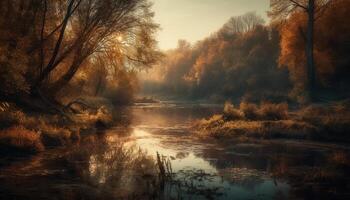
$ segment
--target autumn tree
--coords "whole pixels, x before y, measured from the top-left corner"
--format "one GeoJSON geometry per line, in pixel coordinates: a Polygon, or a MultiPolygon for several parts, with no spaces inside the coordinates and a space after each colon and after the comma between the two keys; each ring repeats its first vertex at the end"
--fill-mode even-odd
{"type": "Polygon", "coordinates": [[[185,41],[180,40],[177,48],[167,51],[163,62],[158,66],[161,77],[154,83],[146,82],[149,86],[148,91],[158,92],[164,95],[194,99],[207,99],[222,101],[229,99],[236,101],[243,99],[251,101],[259,101],[263,99],[273,100],[277,101],[287,97],[289,86],[289,82],[287,70],[278,68],[277,63],[279,52],[279,32],[274,28],[264,25],[260,17],[249,13],[239,17],[234,17],[214,34],[192,45],[185,41]],[[244,27],[237,30],[227,27],[232,27],[232,19],[237,19],[241,20],[242,24],[246,24],[242,19],[250,15],[254,16],[252,22],[248,22],[244,27]]]}
{"type": "Polygon", "coordinates": [[[305,41],[305,53],[307,68],[307,81],[306,88],[309,94],[310,101],[315,99],[316,81],[314,54],[314,30],[315,22],[320,16],[327,7],[331,0],[270,0],[271,11],[269,12],[269,16],[275,21],[282,21],[286,19],[295,12],[302,12],[306,13],[307,19],[306,31],[303,30],[303,25],[300,25],[298,32],[302,35],[305,41]]]}
{"type": "Polygon", "coordinates": [[[4,53],[2,58],[3,72],[1,76],[7,82],[17,82],[19,87],[8,84],[1,89],[2,98],[15,100],[32,98],[45,99],[45,102],[54,101],[57,94],[65,88],[77,73],[80,68],[88,62],[90,67],[97,67],[92,61],[102,57],[113,60],[120,65],[140,69],[151,66],[156,62],[160,54],[156,47],[157,43],[154,39],[154,34],[158,27],[152,20],[154,14],[150,11],[151,4],[146,0],[60,0],[56,1],[40,0],[13,0],[15,1],[1,1],[0,42],[0,51],[4,53]],[[119,54],[115,57],[107,57],[112,54],[119,54]],[[2,76],[4,74],[11,74],[11,76],[2,76]]]}
{"type": "MultiPolygon", "coordinates": [[[[318,16],[314,29],[316,33],[314,37],[314,49],[315,67],[315,73],[317,78],[318,96],[318,100],[322,100],[336,97],[336,96],[344,98],[349,94],[348,89],[349,83],[348,78],[349,74],[347,69],[349,61],[348,58],[349,46],[349,42],[348,38],[350,34],[350,30],[349,21],[346,13],[350,12],[350,2],[346,0],[339,0],[327,5],[329,7],[322,12],[322,16],[318,16]]],[[[281,52],[279,58],[280,65],[287,66],[294,84],[294,88],[291,92],[291,95],[298,98],[303,96],[302,93],[305,86],[303,81],[307,79],[306,74],[307,74],[305,50],[305,39],[300,29],[306,27],[307,17],[303,12],[293,12],[280,28],[281,42],[281,52]]]]}

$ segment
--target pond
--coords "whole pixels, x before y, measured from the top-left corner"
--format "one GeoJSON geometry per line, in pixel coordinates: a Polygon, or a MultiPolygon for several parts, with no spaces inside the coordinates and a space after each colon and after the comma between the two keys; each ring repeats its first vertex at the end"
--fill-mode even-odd
{"type": "Polygon", "coordinates": [[[349,199],[349,169],[341,162],[349,156],[349,149],[345,146],[307,142],[282,140],[241,142],[228,140],[224,141],[199,138],[192,134],[191,128],[196,120],[221,112],[222,106],[210,104],[167,102],[147,104],[138,104],[127,109],[124,113],[128,123],[97,134],[90,134],[83,137],[79,145],[67,148],[53,149],[27,159],[1,158],[1,163],[8,163],[0,167],[0,199],[146,199],[300,199],[349,199]],[[169,177],[161,181],[158,175],[157,155],[167,164],[169,177]]]}

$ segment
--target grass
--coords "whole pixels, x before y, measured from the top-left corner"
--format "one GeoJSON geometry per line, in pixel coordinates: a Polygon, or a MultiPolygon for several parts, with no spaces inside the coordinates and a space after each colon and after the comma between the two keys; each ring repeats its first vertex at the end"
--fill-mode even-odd
{"type": "Polygon", "coordinates": [[[288,105],[287,103],[283,103],[275,104],[267,102],[265,102],[260,105],[259,114],[261,119],[268,120],[283,120],[288,119],[288,105]]]}
{"type": "Polygon", "coordinates": [[[229,102],[225,102],[223,114],[224,119],[227,120],[235,120],[244,119],[245,115],[240,109],[236,109],[234,106],[234,105],[229,102]]]}
{"type": "Polygon", "coordinates": [[[41,139],[43,143],[46,147],[65,146],[76,143],[76,142],[80,141],[80,136],[79,131],[72,131],[68,129],[51,127],[48,129],[42,130],[41,133],[41,139]]]}
{"type": "Polygon", "coordinates": [[[309,106],[296,112],[296,119],[312,124],[318,128],[318,134],[314,135],[315,139],[327,141],[332,140],[340,142],[350,142],[350,103],[346,101],[341,103],[335,103],[327,106],[317,105],[309,106]]]}
{"type": "Polygon", "coordinates": [[[227,138],[227,137],[240,139],[253,138],[262,138],[266,139],[279,138],[310,139],[329,141],[335,141],[350,142],[350,136],[350,108],[349,104],[342,103],[342,104],[337,103],[330,105],[310,106],[294,112],[289,112],[288,104],[284,103],[276,104],[265,102],[259,105],[243,102],[236,108],[232,104],[227,102],[224,107],[223,114],[219,115],[215,115],[208,119],[204,119],[197,122],[194,127],[198,135],[203,136],[208,136],[218,138],[227,138]]]}
{"type": "Polygon", "coordinates": [[[3,153],[9,153],[14,152],[17,150],[21,152],[36,153],[41,151],[47,147],[65,146],[75,144],[80,141],[80,129],[93,129],[106,128],[113,125],[113,117],[108,108],[103,106],[94,111],[86,111],[72,117],[73,121],[67,121],[62,117],[57,115],[41,114],[26,114],[19,109],[14,105],[7,103],[0,102],[0,127],[1,149],[7,149],[12,151],[3,151],[3,153]]]}
{"type": "Polygon", "coordinates": [[[26,117],[24,113],[20,111],[0,111],[0,129],[4,129],[8,128],[12,126],[16,126],[21,124],[25,121],[26,117]]]}
{"type": "Polygon", "coordinates": [[[41,141],[40,136],[39,134],[33,131],[31,131],[22,127],[17,126],[9,128],[0,131],[0,145],[1,153],[5,154],[8,153],[12,154],[13,153],[29,153],[29,154],[43,151],[45,149],[44,146],[41,141]]]}
{"type": "Polygon", "coordinates": [[[224,108],[223,115],[226,121],[227,120],[279,120],[288,119],[288,104],[286,103],[275,104],[267,102],[262,102],[259,106],[253,103],[241,102],[238,108],[235,108],[234,105],[229,102],[226,102],[224,108]]]}
{"type": "Polygon", "coordinates": [[[217,138],[225,138],[229,137],[242,139],[242,137],[248,137],[268,139],[275,138],[294,138],[303,139],[310,138],[313,132],[315,132],[316,128],[308,123],[291,120],[267,121],[250,121],[244,120],[224,121],[222,115],[217,115],[207,120],[202,120],[196,124],[197,134],[204,136],[209,136],[217,138]]]}
{"type": "Polygon", "coordinates": [[[113,117],[112,115],[106,107],[102,106],[94,113],[86,112],[76,115],[74,119],[76,123],[77,124],[81,126],[86,128],[87,127],[106,128],[112,126],[113,124],[113,117]]]}
{"type": "Polygon", "coordinates": [[[258,120],[259,118],[259,110],[257,105],[251,103],[241,102],[239,108],[244,115],[244,118],[250,120],[258,120]]]}

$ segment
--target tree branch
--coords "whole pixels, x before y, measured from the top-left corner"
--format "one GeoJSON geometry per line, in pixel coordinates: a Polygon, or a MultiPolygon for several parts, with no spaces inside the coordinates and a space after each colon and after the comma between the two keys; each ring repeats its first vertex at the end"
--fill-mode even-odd
{"type": "Polygon", "coordinates": [[[295,0],[290,0],[288,1],[292,2],[295,6],[305,9],[307,12],[309,8],[308,7],[303,5],[299,3],[295,0]]]}

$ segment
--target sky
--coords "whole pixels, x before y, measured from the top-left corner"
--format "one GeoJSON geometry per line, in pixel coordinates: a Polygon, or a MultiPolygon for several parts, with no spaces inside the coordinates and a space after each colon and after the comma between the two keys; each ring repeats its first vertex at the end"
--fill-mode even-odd
{"type": "Polygon", "coordinates": [[[161,25],[161,29],[158,33],[159,48],[164,50],[176,47],[179,39],[184,39],[192,43],[205,38],[219,29],[230,17],[240,15],[250,11],[255,11],[262,16],[267,19],[266,12],[269,8],[269,0],[152,0],[154,4],[153,9],[155,12],[155,22],[161,25]]]}

